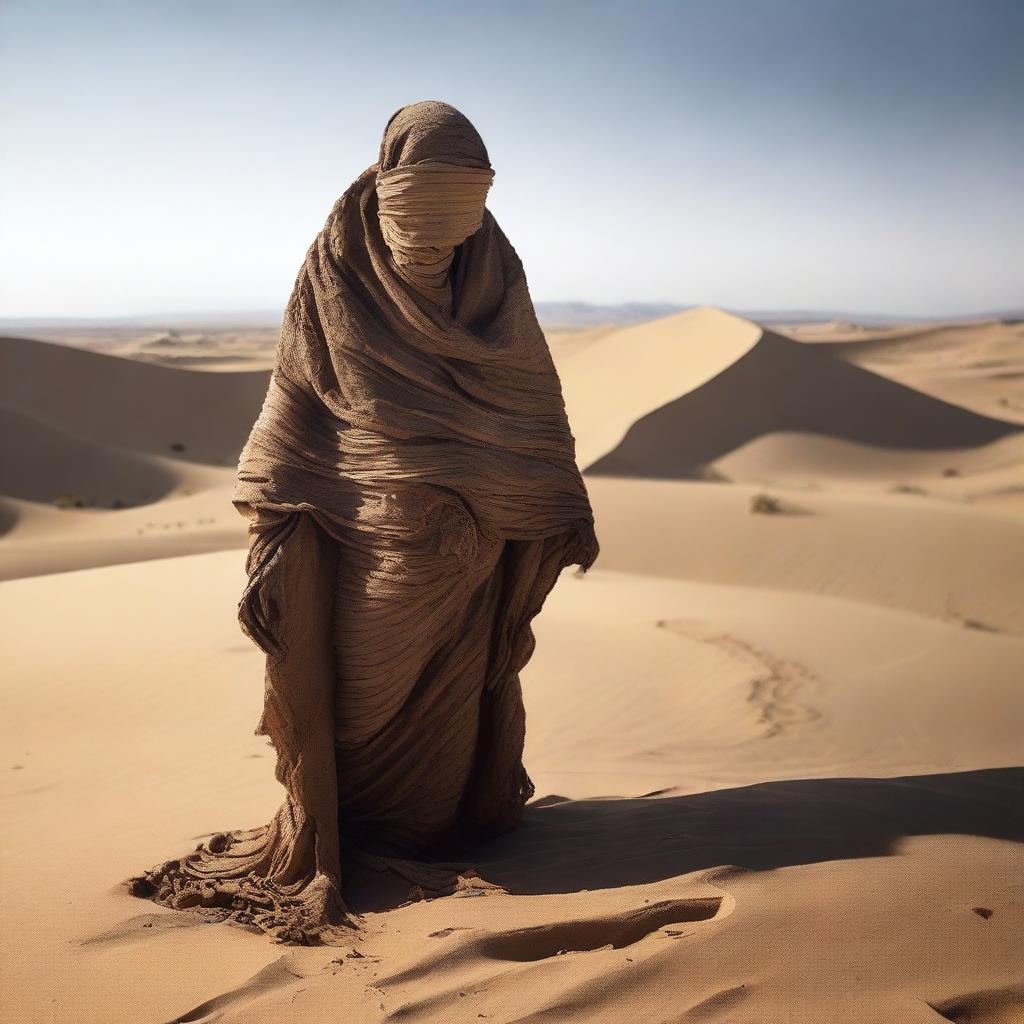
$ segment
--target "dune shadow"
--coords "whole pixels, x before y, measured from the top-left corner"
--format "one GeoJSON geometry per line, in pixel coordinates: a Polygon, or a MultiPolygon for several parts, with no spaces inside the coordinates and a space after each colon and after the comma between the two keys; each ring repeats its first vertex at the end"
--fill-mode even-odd
{"type": "Polygon", "coordinates": [[[1024,841],[1024,767],[881,779],[847,778],[783,781],[679,797],[559,801],[548,796],[528,806],[519,828],[477,848],[472,859],[484,877],[516,894],[550,894],[648,883],[703,869],[725,865],[760,870],[832,860],[887,855],[903,837],[933,834],[961,834],[1024,841]]]}
{"type": "Polygon", "coordinates": [[[615,447],[584,468],[586,475],[686,480],[705,479],[710,465],[752,441],[774,433],[789,432],[834,438],[880,449],[924,451],[981,447],[1021,430],[1020,425],[968,411],[767,330],[751,350],[711,380],[637,419],[615,447]]]}
{"type": "MultiPolygon", "coordinates": [[[[114,446],[123,461],[131,454],[154,454],[205,465],[233,466],[264,401],[270,377],[270,370],[241,370],[225,373],[195,371],[25,338],[2,336],[0,340],[0,401],[13,414],[32,417],[52,431],[95,446],[114,446]]],[[[73,457],[67,463],[74,469],[73,457]]]]}
{"type": "Polygon", "coordinates": [[[0,497],[0,538],[10,532],[19,520],[19,512],[16,506],[5,502],[0,497]]]}

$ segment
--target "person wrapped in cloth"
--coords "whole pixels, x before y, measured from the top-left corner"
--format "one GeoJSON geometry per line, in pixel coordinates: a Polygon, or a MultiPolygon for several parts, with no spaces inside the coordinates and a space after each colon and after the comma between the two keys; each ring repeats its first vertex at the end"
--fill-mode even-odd
{"type": "Polygon", "coordinates": [[[531,300],[522,263],[485,203],[494,174],[483,142],[471,123],[449,104],[427,101],[398,109],[386,126],[378,158],[341,196],[308,251],[287,307],[266,399],[240,458],[233,502],[250,523],[249,579],[238,609],[242,628],[266,654],[264,710],[256,731],[272,741],[286,799],[266,826],[218,833],[195,850],[127,881],[133,893],[179,909],[194,908],[260,928],[289,943],[343,942],[360,920],[345,903],[346,864],[400,877],[413,894],[444,895],[476,872],[462,858],[476,843],[515,827],[535,789],[522,762],[526,718],[518,675],[535,649],[531,624],[565,566],[591,567],[598,553],[592,510],[576,459],[559,380],[531,300]]]}

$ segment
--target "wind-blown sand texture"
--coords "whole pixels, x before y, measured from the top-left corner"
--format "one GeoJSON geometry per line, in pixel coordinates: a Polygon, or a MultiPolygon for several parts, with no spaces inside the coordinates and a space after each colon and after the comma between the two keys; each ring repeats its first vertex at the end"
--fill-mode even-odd
{"type": "Polygon", "coordinates": [[[235,608],[244,582],[245,523],[229,505],[235,458],[264,397],[265,370],[228,369],[216,343],[200,346],[190,369],[41,342],[1,338],[0,614],[4,623],[2,705],[2,1018],[20,1021],[784,1022],[1010,1022],[1024,1018],[1024,769],[1020,768],[1024,725],[1024,456],[1021,325],[994,323],[862,331],[818,325],[772,332],[714,309],[700,309],[647,323],[550,337],[596,516],[602,555],[585,577],[566,571],[535,624],[538,648],[522,679],[528,720],[524,760],[538,789],[518,830],[479,849],[480,882],[441,899],[412,902],[365,879],[351,948],[277,946],[264,935],[131,898],[118,882],[176,846],[183,854],[225,821],[263,823],[281,802],[270,749],[253,733],[262,704],[262,655],[238,631],[235,608]]]}

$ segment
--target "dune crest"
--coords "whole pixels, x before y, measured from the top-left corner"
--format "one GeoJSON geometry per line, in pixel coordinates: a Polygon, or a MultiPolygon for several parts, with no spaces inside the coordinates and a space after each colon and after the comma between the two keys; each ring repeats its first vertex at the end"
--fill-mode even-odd
{"type": "Polygon", "coordinates": [[[136,360],[22,338],[0,337],[0,403],[85,439],[156,455],[174,455],[186,461],[232,467],[263,401],[269,376],[266,371],[206,372],[148,364],[136,360]]]}
{"type": "Polygon", "coordinates": [[[756,440],[780,433],[825,437],[882,449],[926,452],[982,448],[1019,431],[1017,424],[977,414],[919,392],[720,310],[707,307],[608,334],[566,364],[566,376],[580,406],[581,459],[590,475],[699,480],[715,462],[756,440]],[[581,407],[589,379],[604,373],[622,382],[613,411],[600,429],[589,430],[589,419],[581,407]],[[633,361],[632,376],[626,371],[626,359],[633,361]]]}

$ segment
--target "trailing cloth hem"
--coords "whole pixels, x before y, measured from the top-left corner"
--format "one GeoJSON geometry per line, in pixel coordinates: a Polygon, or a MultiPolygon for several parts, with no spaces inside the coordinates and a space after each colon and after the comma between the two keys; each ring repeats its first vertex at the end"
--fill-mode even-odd
{"type": "Polygon", "coordinates": [[[167,906],[237,921],[293,943],[344,943],[360,921],[346,907],[344,884],[355,864],[404,880],[413,899],[485,885],[467,858],[475,843],[514,828],[535,788],[522,762],[525,718],[519,675],[534,651],[532,622],[565,566],[591,567],[598,553],[592,511],[578,467],[559,382],[516,253],[482,201],[492,173],[448,174],[439,164],[489,168],[485,149],[469,122],[451,107],[431,102],[401,109],[389,123],[378,160],[341,196],[307,254],[288,305],[266,400],[241,455],[233,501],[249,522],[248,581],[238,608],[241,628],[266,654],[264,708],[256,732],[272,743],[285,799],[269,824],[225,831],[127,881],[131,892],[167,906]],[[441,290],[409,251],[458,243],[441,290]],[[380,179],[386,183],[391,236],[389,244],[378,208],[380,179]],[[445,183],[467,183],[446,208],[445,183]],[[434,223],[417,223],[418,202],[434,223]]]}

